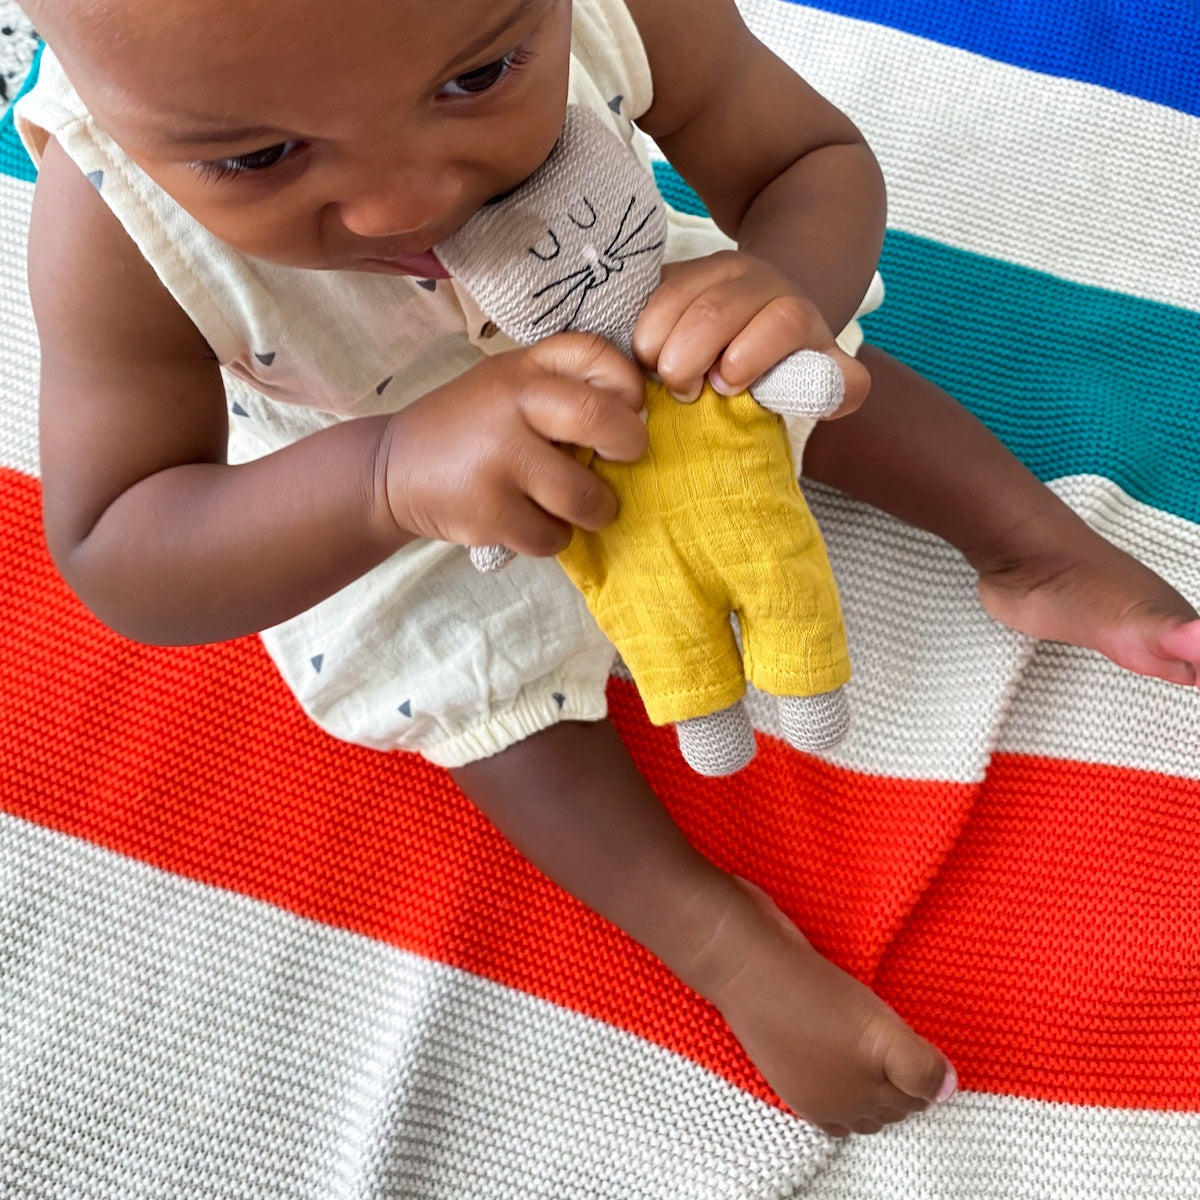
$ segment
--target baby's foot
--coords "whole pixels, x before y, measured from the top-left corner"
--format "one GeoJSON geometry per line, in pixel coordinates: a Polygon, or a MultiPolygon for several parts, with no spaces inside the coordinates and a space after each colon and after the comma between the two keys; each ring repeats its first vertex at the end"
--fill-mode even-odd
{"type": "Polygon", "coordinates": [[[753,1062],[783,1101],[797,1113],[833,1136],[875,1132],[952,1095],[957,1083],[953,1068],[939,1051],[913,1031],[869,989],[822,957],[759,888],[739,880],[745,901],[709,944],[708,983],[701,991],[717,1006],[753,1062]]]}
{"type": "Polygon", "coordinates": [[[1200,678],[1200,618],[1188,602],[1158,575],[1077,520],[1077,527],[1052,539],[1030,539],[1030,545],[1044,540],[1044,547],[980,572],[979,593],[985,609],[1003,624],[1037,638],[1059,641],[1095,650],[1128,670],[1180,684],[1196,684],[1200,678]]]}

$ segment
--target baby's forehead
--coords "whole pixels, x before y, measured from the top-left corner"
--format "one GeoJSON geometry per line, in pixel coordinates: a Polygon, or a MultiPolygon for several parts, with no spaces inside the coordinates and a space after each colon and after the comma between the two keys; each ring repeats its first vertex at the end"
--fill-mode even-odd
{"type": "Polygon", "coordinates": [[[333,6],[326,0],[32,0],[48,42],[96,123],[135,158],[182,144],[233,142],[233,137],[198,136],[202,132],[234,130],[326,141],[340,140],[387,114],[416,113],[447,80],[515,50],[518,42],[545,28],[552,30],[536,57],[545,64],[567,59],[570,0],[340,0],[333,6]]]}
{"type": "Polygon", "coordinates": [[[40,32],[59,42],[66,41],[73,45],[82,37],[123,39],[149,33],[191,18],[206,19],[206,10],[219,10],[222,6],[221,0],[156,0],[152,3],[139,3],[134,0],[24,0],[24,7],[40,32]]]}
{"type": "Polygon", "coordinates": [[[27,0],[25,8],[65,65],[98,70],[117,79],[129,66],[190,69],[202,63],[217,80],[225,70],[271,73],[285,60],[302,60],[332,69],[350,47],[370,58],[386,50],[392,71],[436,72],[439,64],[470,56],[491,31],[498,38],[506,28],[525,28],[566,0],[340,0],[333,6],[326,0],[27,0]]]}
{"type": "MultiPolygon", "coordinates": [[[[35,25],[65,64],[73,65],[77,74],[87,67],[119,79],[123,68],[145,55],[174,55],[216,25],[228,7],[225,0],[50,0],[25,0],[25,6],[35,25]]],[[[282,7],[290,0],[280,0],[282,7]]]]}
{"type": "Polygon", "coordinates": [[[27,0],[30,14],[80,92],[106,110],[156,110],[201,96],[206,107],[239,109],[241,88],[254,91],[298,67],[311,72],[324,64],[326,81],[346,66],[338,47],[351,43],[368,46],[394,39],[400,15],[419,37],[422,9],[437,10],[439,2],[457,10],[478,0],[339,0],[336,10],[325,0],[27,0]]]}

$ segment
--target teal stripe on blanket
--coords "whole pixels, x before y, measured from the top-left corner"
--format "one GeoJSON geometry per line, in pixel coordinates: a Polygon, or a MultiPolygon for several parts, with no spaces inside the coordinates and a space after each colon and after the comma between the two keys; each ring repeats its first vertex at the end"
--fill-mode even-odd
{"type": "MultiPolygon", "coordinates": [[[[36,171],[17,133],[10,106],[0,119],[0,173],[32,183],[36,177],[36,171]]],[[[27,92],[36,82],[40,66],[41,51],[40,46],[25,79],[13,102],[27,92]]]]}
{"type": "MultiPolygon", "coordinates": [[[[1108,477],[1137,500],[1200,524],[1200,314],[1079,284],[901,232],[888,231],[881,266],[889,294],[886,304],[862,322],[871,340],[943,386],[980,417],[1043,480],[1088,473],[1108,477]]],[[[700,201],[668,164],[653,164],[666,201],[685,212],[704,212],[700,201]]]]}
{"type": "Polygon", "coordinates": [[[985,422],[1043,480],[1088,473],[1106,476],[1137,500],[1200,524],[1200,395],[1200,314],[1066,281],[1042,273],[894,231],[887,235],[881,266],[890,299],[863,323],[870,338],[950,391],[985,422]]]}

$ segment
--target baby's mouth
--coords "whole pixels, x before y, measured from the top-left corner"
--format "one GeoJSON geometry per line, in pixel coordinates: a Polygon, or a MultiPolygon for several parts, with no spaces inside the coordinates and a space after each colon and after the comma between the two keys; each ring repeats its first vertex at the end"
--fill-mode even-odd
{"type": "Polygon", "coordinates": [[[407,274],[423,278],[442,279],[449,278],[449,273],[431,249],[420,254],[382,258],[373,258],[369,261],[381,263],[407,274]]]}

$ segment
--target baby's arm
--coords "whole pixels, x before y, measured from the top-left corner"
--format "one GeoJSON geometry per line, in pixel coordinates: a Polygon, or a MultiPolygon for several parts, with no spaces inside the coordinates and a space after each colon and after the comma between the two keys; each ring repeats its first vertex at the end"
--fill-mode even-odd
{"type": "Polygon", "coordinates": [[[662,287],[646,308],[633,341],[637,355],[679,395],[694,395],[709,369],[734,391],[745,387],[792,351],[807,348],[833,353],[846,374],[847,411],[860,403],[868,388],[866,372],[834,347],[833,333],[846,325],[866,293],[881,249],[885,220],[885,195],[879,167],[856,127],[748,32],[732,0],[628,0],[647,52],[654,83],[654,100],[639,122],[701,198],[721,229],[738,242],[739,250],[668,268],[662,287]]]}
{"type": "Polygon", "coordinates": [[[583,335],[564,335],[532,349],[494,357],[397,414],[346,421],[249,464],[230,466],[225,461],[228,417],[219,367],[202,337],[164,288],[93,188],[53,142],[47,148],[35,194],[30,243],[30,285],[42,348],[41,446],[45,528],[49,547],[65,578],[100,619],[135,639],[169,644],[220,640],[260,630],[306,609],[359,576],[418,534],[471,543],[502,541],[525,553],[554,554],[569,537],[568,522],[595,529],[612,518],[616,501],[596,476],[553,445],[560,441],[593,446],[608,458],[636,458],[644,448],[641,375],[613,347],[583,335]]]}

